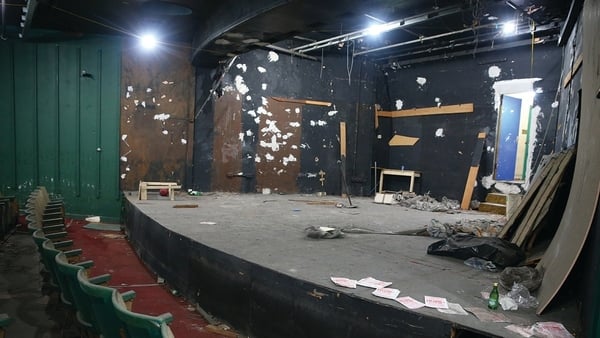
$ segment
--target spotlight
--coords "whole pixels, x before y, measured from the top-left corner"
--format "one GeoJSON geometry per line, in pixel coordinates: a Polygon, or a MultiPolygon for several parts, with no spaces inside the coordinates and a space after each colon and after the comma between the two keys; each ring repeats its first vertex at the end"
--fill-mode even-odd
{"type": "Polygon", "coordinates": [[[140,37],[140,45],[145,49],[149,50],[153,49],[157,46],[158,42],[156,38],[153,34],[145,34],[141,36],[140,37]]]}
{"type": "Polygon", "coordinates": [[[503,35],[512,35],[516,34],[517,30],[517,26],[515,22],[511,21],[507,21],[509,22],[505,22],[502,26],[502,31],[503,35]]]}
{"type": "Polygon", "coordinates": [[[393,30],[401,26],[401,22],[392,22],[388,23],[371,25],[364,31],[366,35],[370,35],[375,36],[380,34],[381,33],[393,30]]]}

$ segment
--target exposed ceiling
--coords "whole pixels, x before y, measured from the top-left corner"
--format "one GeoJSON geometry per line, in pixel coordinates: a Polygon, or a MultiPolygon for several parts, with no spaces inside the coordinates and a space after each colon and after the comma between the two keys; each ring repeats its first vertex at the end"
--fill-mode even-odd
{"type": "Polygon", "coordinates": [[[190,54],[195,64],[210,66],[233,55],[255,48],[273,49],[317,60],[322,54],[337,53],[369,57],[382,64],[396,66],[418,59],[437,58],[495,48],[555,40],[560,32],[560,25],[567,15],[570,2],[561,0],[371,0],[258,0],[248,1],[232,0],[210,1],[182,0],[2,0],[2,39],[18,39],[21,33],[25,40],[54,41],[79,38],[92,34],[105,34],[135,37],[152,30],[164,44],[182,44],[191,48],[190,54]],[[502,24],[507,21],[518,22],[518,31],[508,35],[502,34],[502,24]],[[373,37],[366,27],[386,23],[389,30],[373,37]],[[29,7],[27,14],[22,10],[29,7]]]}

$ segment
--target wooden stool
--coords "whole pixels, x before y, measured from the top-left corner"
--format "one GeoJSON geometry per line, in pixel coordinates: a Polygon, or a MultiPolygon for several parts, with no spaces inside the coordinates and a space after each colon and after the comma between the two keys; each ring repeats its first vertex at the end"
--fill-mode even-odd
{"type": "Polygon", "coordinates": [[[147,190],[153,190],[168,189],[169,198],[173,201],[174,199],[174,190],[182,187],[175,182],[150,182],[140,181],[139,185],[139,189],[138,196],[139,200],[147,200],[147,190]]]}
{"type": "Polygon", "coordinates": [[[414,186],[415,177],[421,177],[421,172],[412,170],[390,169],[382,168],[380,175],[379,189],[379,193],[382,193],[383,189],[383,183],[385,175],[404,176],[410,178],[410,185],[409,192],[413,192],[414,186]]]}

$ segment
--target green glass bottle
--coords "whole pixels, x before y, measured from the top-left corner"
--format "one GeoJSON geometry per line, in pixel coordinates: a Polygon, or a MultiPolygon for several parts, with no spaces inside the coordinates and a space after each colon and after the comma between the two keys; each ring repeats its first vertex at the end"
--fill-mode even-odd
{"type": "Polygon", "coordinates": [[[498,283],[494,283],[492,291],[490,293],[488,301],[488,308],[492,309],[493,310],[497,309],[499,304],[499,300],[498,283]]]}

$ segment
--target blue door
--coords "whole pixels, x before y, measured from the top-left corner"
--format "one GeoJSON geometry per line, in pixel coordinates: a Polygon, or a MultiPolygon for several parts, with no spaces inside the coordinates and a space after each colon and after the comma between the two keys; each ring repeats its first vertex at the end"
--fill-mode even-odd
{"type": "Polygon", "coordinates": [[[521,107],[522,100],[520,99],[508,96],[502,96],[500,119],[498,134],[496,165],[496,180],[514,180],[515,176],[515,170],[517,154],[521,107]]]}

